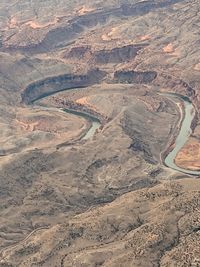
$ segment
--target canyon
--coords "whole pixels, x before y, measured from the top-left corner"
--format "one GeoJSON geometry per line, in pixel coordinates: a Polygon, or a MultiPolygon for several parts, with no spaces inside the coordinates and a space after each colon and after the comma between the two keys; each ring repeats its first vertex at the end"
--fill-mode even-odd
{"type": "Polygon", "coordinates": [[[54,0],[35,1],[25,0],[9,1],[2,0],[0,6],[0,194],[0,267],[27,267],[31,266],[54,267],[91,266],[118,267],[143,267],[200,266],[200,235],[199,206],[200,202],[199,113],[200,104],[199,87],[200,82],[199,27],[199,13],[200,5],[198,1],[178,0],[164,0],[148,1],[134,0],[88,1],[54,0]],[[171,156],[169,165],[167,158],[171,156]]]}

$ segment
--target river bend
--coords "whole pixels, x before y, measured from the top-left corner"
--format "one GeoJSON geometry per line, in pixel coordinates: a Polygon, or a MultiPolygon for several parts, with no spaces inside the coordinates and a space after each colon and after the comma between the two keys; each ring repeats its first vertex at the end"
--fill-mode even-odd
{"type": "Polygon", "coordinates": [[[162,95],[168,98],[181,100],[183,103],[184,108],[183,113],[183,117],[180,130],[178,135],[175,141],[173,150],[169,152],[169,153],[164,160],[165,165],[173,169],[187,174],[196,175],[200,175],[200,171],[191,170],[182,168],[176,165],[175,160],[178,153],[183,147],[186,143],[192,132],[191,127],[191,125],[195,115],[195,109],[191,101],[186,97],[178,94],[172,93],[160,93],[160,95],[162,95]]]}
{"type": "MultiPolygon", "coordinates": [[[[182,168],[176,165],[175,160],[177,155],[186,143],[192,132],[191,127],[191,125],[195,115],[195,109],[191,101],[186,97],[185,96],[173,93],[158,93],[161,95],[173,100],[178,99],[182,101],[183,103],[184,110],[183,111],[183,116],[184,116],[181,123],[181,127],[178,135],[175,141],[174,146],[174,147],[169,153],[164,160],[165,165],[170,168],[177,171],[188,174],[193,175],[200,175],[200,171],[191,170],[182,168]]],[[[94,116],[90,114],[79,111],[77,111],[69,109],[64,109],[56,108],[57,110],[72,114],[78,116],[82,117],[88,121],[89,121],[90,125],[90,126],[83,136],[82,135],[81,140],[85,140],[89,139],[94,136],[94,135],[96,131],[101,125],[101,123],[99,119],[94,116]]]]}

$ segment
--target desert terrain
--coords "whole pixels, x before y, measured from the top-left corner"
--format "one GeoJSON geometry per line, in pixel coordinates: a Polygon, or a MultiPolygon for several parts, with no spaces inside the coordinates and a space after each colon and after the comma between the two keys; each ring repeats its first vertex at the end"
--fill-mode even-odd
{"type": "Polygon", "coordinates": [[[8,1],[2,0],[0,4],[0,192],[0,267],[27,267],[31,266],[54,267],[175,267],[200,266],[200,122],[199,118],[200,98],[200,55],[199,51],[200,7],[199,1],[180,0],[154,0],[150,1],[132,0],[113,0],[109,1],[81,0],[76,1],[66,0],[12,0],[8,1]],[[166,166],[165,159],[174,148],[186,115],[184,100],[192,105],[194,115],[191,121],[191,132],[174,159],[175,164],[183,171],[166,166]],[[177,98],[170,97],[166,94],[176,94],[177,98]]]}

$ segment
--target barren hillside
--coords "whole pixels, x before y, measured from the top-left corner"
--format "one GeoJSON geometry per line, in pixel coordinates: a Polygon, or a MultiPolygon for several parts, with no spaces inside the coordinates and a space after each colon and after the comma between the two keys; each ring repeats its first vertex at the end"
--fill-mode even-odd
{"type": "Polygon", "coordinates": [[[0,267],[27,267],[31,266],[54,267],[151,267],[200,266],[200,179],[200,124],[199,119],[200,97],[200,55],[199,51],[200,21],[200,1],[178,0],[117,0],[108,1],[82,0],[34,0],[1,0],[0,9],[0,267]],[[191,131],[186,142],[178,152],[174,160],[175,164],[184,171],[179,171],[166,165],[165,158],[176,145],[175,141],[183,126],[186,113],[184,102],[193,107],[191,131]]]}

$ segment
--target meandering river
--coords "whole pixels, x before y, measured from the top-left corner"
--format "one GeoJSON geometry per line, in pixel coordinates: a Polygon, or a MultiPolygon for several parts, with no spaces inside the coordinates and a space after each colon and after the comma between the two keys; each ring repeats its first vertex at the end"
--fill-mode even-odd
{"type": "Polygon", "coordinates": [[[63,109],[64,112],[68,113],[82,117],[88,121],[89,121],[90,125],[91,125],[85,133],[81,138],[82,140],[86,140],[92,138],[94,135],[96,131],[96,130],[100,128],[101,124],[100,120],[94,116],[90,114],[79,111],[77,111],[69,109],[63,109]]]}
{"type": "MultiPolygon", "coordinates": [[[[178,153],[183,147],[186,143],[188,139],[192,132],[191,127],[191,125],[195,115],[195,109],[191,101],[186,97],[185,96],[173,93],[158,93],[161,95],[173,100],[178,99],[182,101],[183,103],[184,110],[183,111],[183,116],[184,116],[181,123],[181,127],[178,135],[176,139],[174,144],[174,148],[169,153],[164,160],[165,165],[168,167],[177,171],[192,175],[200,175],[200,171],[195,171],[182,168],[176,165],[175,160],[178,153]]],[[[88,121],[89,121],[90,125],[90,126],[81,138],[81,140],[85,140],[89,139],[94,136],[94,135],[96,131],[101,125],[101,123],[99,119],[92,115],[84,112],[67,109],[54,108],[55,111],[55,109],[78,116],[82,117],[88,121]]],[[[48,109],[52,109],[47,107],[46,107],[48,109]]]]}
{"type": "MultiPolygon", "coordinates": [[[[85,112],[73,110],[74,109],[64,108],[49,107],[43,104],[38,104],[38,103],[34,106],[38,107],[37,106],[46,110],[50,110],[54,111],[63,112],[78,116],[83,118],[88,121],[90,126],[86,130],[84,134],[79,138],[82,140],[87,140],[93,137],[96,132],[100,127],[101,125],[101,121],[96,117],[91,114],[85,112]]],[[[33,101],[32,104],[36,103],[36,101],[33,101]]],[[[45,97],[41,97],[40,99],[36,99],[39,100],[45,97]]]]}
{"type": "Polygon", "coordinates": [[[191,125],[195,115],[195,109],[189,98],[186,97],[178,94],[170,93],[161,93],[161,95],[165,96],[172,99],[180,99],[183,103],[184,108],[183,113],[183,117],[180,130],[175,142],[173,150],[167,155],[164,161],[165,165],[173,169],[187,174],[196,175],[200,175],[200,171],[195,171],[182,168],[176,165],[175,160],[178,153],[183,147],[186,143],[188,139],[192,132],[191,127],[191,125]]]}

